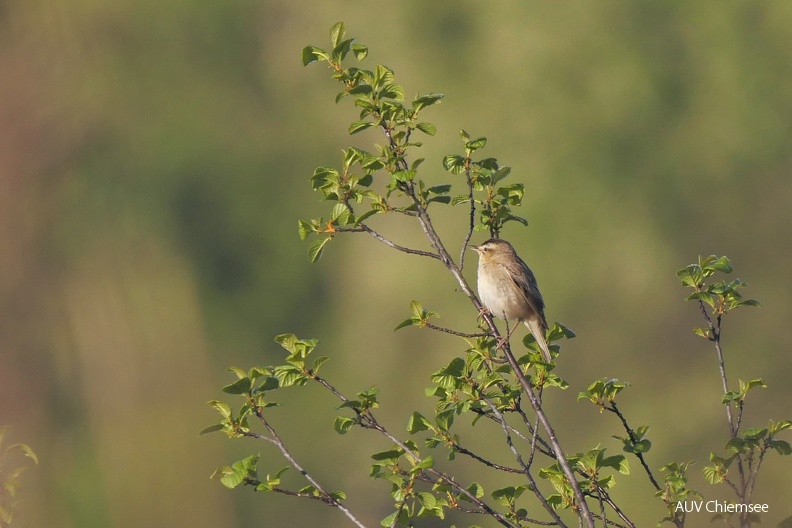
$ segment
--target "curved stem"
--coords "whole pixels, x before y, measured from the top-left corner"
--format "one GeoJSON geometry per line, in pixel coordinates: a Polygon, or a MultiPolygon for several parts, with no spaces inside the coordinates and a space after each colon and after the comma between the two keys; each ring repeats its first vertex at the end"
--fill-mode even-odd
{"type": "Polygon", "coordinates": [[[288,450],[280,437],[275,430],[264,417],[260,410],[256,408],[255,413],[269,433],[269,436],[250,432],[243,433],[247,436],[250,436],[267,441],[276,446],[286,460],[307,480],[313,485],[320,494],[320,500],[325,503],[340,510],[353,524],[360,528],[366,528],[354,515],[351,511],[342,504],[323,488],[321,484],[308,473],[299,463],[288,450]]]}

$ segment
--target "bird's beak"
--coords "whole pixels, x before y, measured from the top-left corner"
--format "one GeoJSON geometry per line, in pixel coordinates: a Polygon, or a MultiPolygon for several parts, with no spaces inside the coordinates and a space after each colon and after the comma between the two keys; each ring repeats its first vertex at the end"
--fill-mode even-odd
{"type": "Polygon", "coordinates": [[[480,250],[479,246],[474,245],[470,244],[472,245],[468,245],[468,249],[471,249],[477,252],[478,254],[480,251],[480,250]]]}

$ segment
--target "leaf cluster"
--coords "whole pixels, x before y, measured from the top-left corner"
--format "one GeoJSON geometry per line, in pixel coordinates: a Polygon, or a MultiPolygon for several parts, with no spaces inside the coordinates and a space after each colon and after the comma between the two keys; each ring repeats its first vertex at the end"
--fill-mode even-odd
{"type": "MultiPolygon", "coordinates": [[[[19,502],[17,498],[21,485],[20,477],[28,467],[17,462],[11,462],[14,458],[14,453],[18,452],[33,461],[34,464],[38,464],[38,457],[30,446],[24,443],[16,443],[6,447],[0,451],[0,528],[11,526],[14,516],[14,508],[19,502]]],[[[0,429],[0,448],[2,448],[4,439],[11,427],[3,426],[0,429]]]]}
{"type": "Polygon", "coordinates": [[[500,184],[511,172],[511,167],[501,167],[496,159],[491,157],[477,159],[473,158],[474,153],[486,146],[487,140],[484,136],[472,139],[463,129],[460,133],[464,146],[464,154],[454,154],[443,157],[443,167],[449,172],[456,175],[461,174],[465,176],[470,193],[455,196],[451,201],[452,205],[473,204],[479,206],[480,214],[478,222],[474,224],[474,231],[488,230],[491,237],[498,237],[503,225],[508,222],[515,221],[523,225],[529,224],[526,219],[513,213],[513,208],[521,205],[525,190],[522,182],[505,185],[500,184]]]}
{"type": "MultiPolygon", "coordinates": [[[[740,289],[749,285],[738,278],[727,282],[723,280],[715,282],[707,283],[707,279],[718,273],[730,274],[733,270],[730,260],[726,256],[718,257],[712,255],[705,258],[699,257],[698,262],[687,266],[677,271],[677,275],[683,286],[693,289],[694,291],[686,297],[686,301],[698,301],[707,305],[719,316],[741,306],[759,306],[758,301],[750,299],[743,299],[740,289]]],[[[697,327],[693,331],[698,335],[710,339],[715,339],[710,330],[697,327]]]]}
{"type": "Polygon", "coordinates": [[[423,145],[413,137],[416,131],[428,136],[435,136],[437,126],[422,119],[422,111],[442,101],[443,94],[417,94],[409,103],[405,103],[405,89],[396,83],[394,71],[380,63],[370,70],[344,64],[350,52],[361,62],[367,55],[367,48],[347,38],[343,23],[338,22],[331,31],[331,52],[311,45],[303,49],[303,65],[326,62],[334,77],[344,88],[336,95],[336,103],[349,97],[359,110],[358,119],[349,124],[348,134],[357,134],[369,129],[379,129],[386,141],[382,144],[375,144],[372,151],[352,147],[342,150],[341,168],[317,167],[311,179],[313,189],[321,193],[323,199],[335,203],[329,216],[299,221],[298,228],[302,240],[312,235],[318,236],[309,246],[309,259],[314,262],[320,258],[327,243],[339,232],[374,232],[366,222],[377,214],[396,213],[413,216],[427,210],[430,204],[468,205],[472,211],[478,206],[481,213],[470,229],[490,231],[491,236],[497,236],[505,222],[516,221],[527,226],[527,220],[513,213],[513,208],[521,205],[525,186],[521,183],[506,185],[501,184],[512,169],[500,166],[495,158],[473,159],[474,153],[486,146],[486,137],[472,138],[461,130],[465,154],[448,155],[443,160],[443,167],[452,174],[465,176],[465,193],[451,197],[453,183],[431,184],[419,176],[424,158],[419,157],[408,164],[408,152],[423,145]],[[382,186],[373,185],[381,180],[382,186]]]}

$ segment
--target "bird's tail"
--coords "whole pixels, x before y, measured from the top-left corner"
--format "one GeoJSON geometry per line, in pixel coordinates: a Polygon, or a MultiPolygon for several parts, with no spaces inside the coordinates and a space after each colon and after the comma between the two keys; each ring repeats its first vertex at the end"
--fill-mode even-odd
{"type": "Polygon", "coordinates": [[[544,361],[548,363],[552,362],[552,358],[550,352],[546,339],[545,333],[545,329],[538,318],[535,318],[523,321],[539,345],[544,361]]]}

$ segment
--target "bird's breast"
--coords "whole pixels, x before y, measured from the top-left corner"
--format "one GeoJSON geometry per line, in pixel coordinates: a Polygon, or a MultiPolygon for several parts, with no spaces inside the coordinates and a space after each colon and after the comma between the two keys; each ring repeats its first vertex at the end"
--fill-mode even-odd
{"type": "Polygon", "coordinates": [[[525,320],[531,316],[532,312],[526,302],[523,295],[513,281],[509,272],[505,267],[492,263],[479,266],[478,281],[478,291],[482,302],[495,316],[506,319],[514,319],[525,320]]]}

